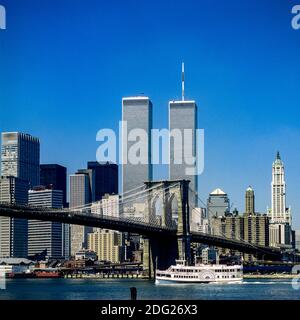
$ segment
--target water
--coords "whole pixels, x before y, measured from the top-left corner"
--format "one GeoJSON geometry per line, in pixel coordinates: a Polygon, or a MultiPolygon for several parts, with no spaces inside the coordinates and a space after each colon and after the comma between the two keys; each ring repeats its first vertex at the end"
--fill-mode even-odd
{"type": "Polygon", "coordinates": [[[243,283],[229,284],[188,284],[190,285],[178,284],[156,286],[153,282],[139,279],[133,280],[124,280],[110,279],[112,280],[94,279],[7,279],[6,286],[6,290],[0,290],[0,299],[5,300],[9,299],[58,300],[69,300],[82,299],[86,300],[117,299],[130,299],[130,287],[137,287],[138,299],[192,299],[215,300],[266,300],[270,299],[283,300],[300,300],[300,290],[293,289],[290,279],[263,280],[249,279],[243,281],[243,283]]]}

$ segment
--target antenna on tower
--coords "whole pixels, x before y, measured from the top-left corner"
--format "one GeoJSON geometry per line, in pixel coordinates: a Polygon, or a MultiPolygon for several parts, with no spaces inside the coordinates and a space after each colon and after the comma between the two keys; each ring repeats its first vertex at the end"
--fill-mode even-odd
{"type": "Polygon", "coordinates": [[[184,62],[182,62],[182,101],[184,101],[184,62]]]}

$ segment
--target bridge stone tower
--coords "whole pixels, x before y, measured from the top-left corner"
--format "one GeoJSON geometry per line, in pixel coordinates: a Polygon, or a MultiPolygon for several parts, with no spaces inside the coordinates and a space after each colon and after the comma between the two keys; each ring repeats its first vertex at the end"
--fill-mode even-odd
{"type": "Polygon", "coordinates": [[[153,237],[143,237],[143,268],[145,273],[151,278],[153,278],[155,273],[155,269],[165,269],[175,263],[175,259],[185,259],[189,263],[191,262],[190,241],[191,236],[190,231],[189,206],[189,180],[165,180],[163,181],[153,181],[145,182],[146,190],[148,190],[146,220],[147,222],[152,223],[158,219],[155,208],[156,201],[161,197],[162,205],[161,226],[167,228],[174,229],[174,236],[167,235],[162,235],[155,238],[153,237]],[[177,226],[172,217],[172,204],[175,200],[177,207],[176,212],[178,216],[177,226]]]}

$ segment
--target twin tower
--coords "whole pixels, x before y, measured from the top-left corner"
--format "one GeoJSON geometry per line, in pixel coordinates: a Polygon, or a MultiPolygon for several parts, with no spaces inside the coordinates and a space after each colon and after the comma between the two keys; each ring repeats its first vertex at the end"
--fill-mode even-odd
{"type": "MultiPolygon", "coordinates": [[[[141,156],[145,161],[139,164],[122,161],[122,193],[126,192],[139,186],[146,181],[151,181],[153,177],[153,172],[152,149],[159,146],[153,146],[152,136],[153,122],[153,106],[149,97],[141,96],[122,98],[122,120],[127,123],[126,133],[122,131],[122,147],[126,145],[126,151],[123,147],[122,157],[126,157],[129,150],[137,141],[129,141],[128,134],[131,130],[140,129],[144,130],[147,134],[148,142],[142,152],[145,153],[141,156]]],[[[176,158],[178,154],[182,155],[186,152],[196,158],[197,154],[197,137],[196,133],[197,127],[197,106],[195,100],[184,100],[184,70],[182,70],[182,100],[174,101],[169,101],[169,139],[169,179],[174,180],[183,179],[190,180],[190,188],[197,193],[197,174],[190,174],[186,170],[188,166],[187,161],[178,162],[176,158]],[[192,136],[175,141],[170,133],[175,131],[180,132],[183,138],[187,128],[192,134],[192,136]]],[[[196,206],[197,202],[194,195],[190,194],[190,203],[196,206]]]]}

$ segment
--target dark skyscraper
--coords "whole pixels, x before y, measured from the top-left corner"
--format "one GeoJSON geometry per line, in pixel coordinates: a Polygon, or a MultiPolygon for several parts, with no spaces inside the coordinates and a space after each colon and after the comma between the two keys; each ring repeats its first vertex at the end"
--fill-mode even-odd
{"type": "Polygon", "coordinates": [[[101,199],[106,193],[111,194],[118,194],[118,165],[113,163],[105,162],[107,163],[99,163],[96,161],[89,161],[88,164],[88,169],[93,170],[94,174],[94,178],[95,180],[93,186],[95,190],[92,190],[93,196],[93,201],[97,201],[101,199]]]}
{"type": "Polygon", "coordinates": [[[62,190],[63,192],[63,204],[65,208],[67,203],[66,198],[66,187],[67,171],[66,167],[56,164],[43,164],[41,165],[40,166],[40,184],[46,187],[47,188],[57,190],[62,190]]]}

